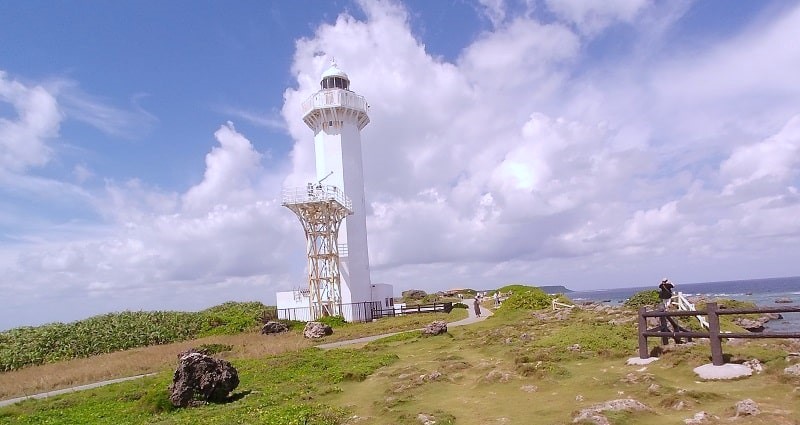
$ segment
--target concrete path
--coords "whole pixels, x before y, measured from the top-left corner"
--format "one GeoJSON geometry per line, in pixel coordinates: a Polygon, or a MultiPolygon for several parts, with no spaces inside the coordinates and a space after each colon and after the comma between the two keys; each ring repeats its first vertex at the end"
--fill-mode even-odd
{"type": "MultiPolygon", "coordinates": [[[[481,316],[479,317],[475,315],[473,305],[474,299],[467,299],[462,302],[468,306],[468,318],[453,322],[448,323],[448,328],[466,325],[478,322],[484,320],[493,314],[491,311],[482,306],[481,307],[481,316]]],[[[327,349],[336,348],[349,345],[364,344],[376,340],[399,334],[407,331],[403,331],[399,332],[396,332],[359,338],[350,340],[340,341],[317,345],[316,348],[327,349]]],[[[422,329],[413,329],[417,331],[422,329]]]]}
{"type": "Polygon", "coordinates": [[[155,375],[155,373],[134,376],[109,380],[75,387],[58,390],[32,395],[9,399],[0,401],[0,407],[10,405],[29,399],[41,399],[53,396],[84,390],[101,387],[107,385],[141,378],[143,377],[155,375]]]}
{"type": "MultiPolygon", "coordinates": [[[[27,396],[4,400],[0,400],[0,407],[14,404],[29,399],[40,399],[72,392],[101,387],[107,385],[141,378],[147,376],[155,375],[155,373],[135,376],[104,381],[80,386],[27,396]]],[[[487,317],[492,315],[491,311],[481,306],[481,316],[477,317],[474,312],[473,303],[474,299],[462,300],[468,307],[468,318],[454,322],[448,323],[448,328],[471,324],[484,320],[487,317]]],[[[403,331],[359,338],[351,340],[341,341],[318,345],[316,347],[323,349],[329,349],[343,346],[361,344],[401,333],[407,331],[403,331]]]]}

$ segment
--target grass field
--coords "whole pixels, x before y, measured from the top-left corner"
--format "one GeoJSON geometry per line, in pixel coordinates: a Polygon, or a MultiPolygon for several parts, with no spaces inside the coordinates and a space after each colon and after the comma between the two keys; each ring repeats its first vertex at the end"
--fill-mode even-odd
{"type": "MultiPolygon", "coordinates": [[[[750,424],[800,424],[800,380],[782,376],[788,352],[800,352],[800,342],[787,340],[755,340],[725,345],[725,352],[735,362],[757,358],[765,365],[765,372],[746,379],[729,382],[701,382],[691,371],[693,367],[709,362],[709,347],[704,343],[667,348],[660,360],[646,367],[625,365],[625,359],[635,353],[636,341],[632,310],[577,311],[566,313],[519,311],[502,311],[478,324],[451,329],[445,336],[423,337],[419,331],[410,331],[367,344],[359,349],[318,350],[295,334],[277,337],[248,334],[206,340],[228,343],[234,348],[221,356],[231,359],[240,374],[241,382],[230,402],[174,411],[165,400],[172,370],[178,345],[168,349],[160,375],[50,399],[25,402],[0,410],[0,423],[7,424],[266,424],[345,425],[421,424],[428,418],[438,424],[569,424],[578,410],[608,400],[631,397],[645,404],[649,410],[637,413],[619,412],[607,414],[610,424],[676,424],[702,410],[722,418],[717,423],[729,422],[736,402],[750,397],[760,405],[762,414],[735,421],[750,424]]],[[[434,319],[432,315],[421,315],[370,324],[348,325],[335,331],[340,338],[416,328],[434,319]]],[[[70,370],[70,363],[51,365],[70,370]]]]}

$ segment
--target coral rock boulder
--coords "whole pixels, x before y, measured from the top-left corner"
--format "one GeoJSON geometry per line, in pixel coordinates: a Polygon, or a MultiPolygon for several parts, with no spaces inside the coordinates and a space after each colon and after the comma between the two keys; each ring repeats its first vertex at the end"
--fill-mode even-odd
{"type": "Polygon", "coordinates": [[[303,331],[304,338],[308,338],[313,339],[319,338],[333,334],[333,330],[330,326],[320,322],[312,322],[307,323],[303,331]]]}
{"type": "Polygon", "coordinates": [[[227,361],[214,358],[192,350],[181,354],[178,366],[174,374],[173,382],[170,386],[170,402],[177,407],[184,407],[200,405],[210,402],[221,402],[227,400],[230,393],[240,384],[237,370],[227,361]]]}

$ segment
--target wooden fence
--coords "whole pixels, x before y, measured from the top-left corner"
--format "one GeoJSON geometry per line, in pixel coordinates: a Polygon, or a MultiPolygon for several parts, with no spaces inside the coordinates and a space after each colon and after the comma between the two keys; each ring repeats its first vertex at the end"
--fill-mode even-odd
{"type": "Polygon", "coordinates": [[[711,346],[712,364],[718,366],[724,364],[724,360],[721,343],[723,339],[730,338],[800,338],[800,332],[793,332],[775,333],[769,332],[749,333],[729,333],[720,331],[719,316],[724,315],[762,314],[773,313],[800,313],[800,307],[787,307],[744,309],[719,309],[717,303],[708,303],[705,311],[671,311],[655,310],[647,311],[646,307],[640,307],[638,317],[638,334],[639,356],[643,359],[649,358],[647,343],[647,337],[662,337],[662,345],[667,345],[669,338],[673,338],[676,342],[680,342],[680,338],[687,338],[690,342],[692,338],[708,338],[711,346]],[[708,331],[690,331],[679,326],[672,318],[676,317],[697,316],[707,316],[709,326],[708,331]],[[651,329],[647,329],[647,317],[659,317],[660,325],[651,329]],[[668,322],[673,326],[672,330],[669,329],[668,322]]]}

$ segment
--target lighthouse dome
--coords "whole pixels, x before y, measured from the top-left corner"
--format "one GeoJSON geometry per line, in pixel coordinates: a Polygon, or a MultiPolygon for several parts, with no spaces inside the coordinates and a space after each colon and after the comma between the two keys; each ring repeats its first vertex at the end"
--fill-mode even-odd
{"type": "Polygon", "coordinates": [[[346,73],[340,69],[338,67],[334,59],[329,67],[322,75],[320,84],[322,89],[332,89],[337,88],[349,90],[349,79],[346,73]]]}

